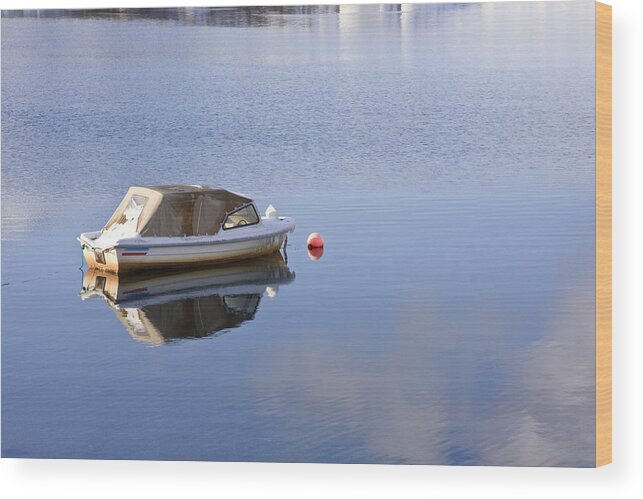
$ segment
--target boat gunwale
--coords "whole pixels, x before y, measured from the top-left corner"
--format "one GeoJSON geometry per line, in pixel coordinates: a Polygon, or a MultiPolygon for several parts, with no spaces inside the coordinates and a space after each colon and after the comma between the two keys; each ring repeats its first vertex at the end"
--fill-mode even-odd
{"type": "MultiPolygon", "coordinates": [[[[94,250],[107,251],[112,249],[131,248],[156,248],[173,247],[196,246],[210,246],[236,243],[251,240],[257,240],[294,231],[295,227],[294,220],[290,217],[280,217],[278,220],[282,222],[287,222],[286,227],[282,227],[272,228],[261,225],[266,229],[260,234],[256,234],[237,237],[228,237],[220,239],[215,239],[219,234],[208,236],[161,237],[155,237],[144,239],[134,240],[131,242],[117,242],[110,247],[100,248],[91,243],[94,241],[90,239],[85,234],[99,233],[99,231],[82,233],[76,238],[80,242],[87,245],[94,250]],[[155,242],[154,239],[175,239],[175,241],[165,241],[155,242]]],[[[257,224],[248,227],[251,228],[256,228],[257,224]]],[[[260,221],[265,223],[265,218],[260,221]]]]}

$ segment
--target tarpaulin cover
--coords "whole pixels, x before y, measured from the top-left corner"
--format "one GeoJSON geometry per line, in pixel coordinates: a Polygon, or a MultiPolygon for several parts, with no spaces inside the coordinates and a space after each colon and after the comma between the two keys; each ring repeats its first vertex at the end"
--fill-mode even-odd
{"type": "Polygon", "coordinates": [[[105,232],[109,228],[115,229],[117,225],[134,224],[139,235],[153,237],[169,237],[213,235],[220,231],[227,214],[252,202],[251,199],[223,189],[192,185],[165,185],[163,186],[142,187],[138,186],[130,187],[126,195],[104,228],[105,232]]]}

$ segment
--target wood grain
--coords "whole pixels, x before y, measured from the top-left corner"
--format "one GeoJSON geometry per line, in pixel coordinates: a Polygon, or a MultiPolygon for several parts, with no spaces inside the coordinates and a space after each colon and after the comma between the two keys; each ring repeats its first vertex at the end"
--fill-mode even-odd
{"type": "Polygon", "coordinates": [[[612,202],[611,198],[612,180],[612,10],[611,6],[596,2],[596,9],[596,450],[595,463],[597,467],[610,463],[612,459],[612,295],[612,249],[611,234],[612,202]]]}

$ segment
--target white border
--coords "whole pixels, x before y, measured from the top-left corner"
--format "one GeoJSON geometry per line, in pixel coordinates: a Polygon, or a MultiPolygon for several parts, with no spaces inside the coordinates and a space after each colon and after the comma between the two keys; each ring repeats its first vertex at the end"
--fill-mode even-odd
{"type": "MultiPolygon", "coordinates": [[[[260,464],[238,463],[198,463],[37,460],[4,459],[0,461],[0,493],[5,497],[73,498],[82,497],[118,499],[131,497],[186,498],[199,494],[224,497],[303,498],[368,497],[372,499],[394,497],[477,498],[558,498],[633,497],[643,491],[642,423],[643,391],[638,383],[643,380],[643,326],[641,322],[643,233],[643,159],[641,155],[643,73],[641,59],[643,44],[643,3],[639,0],[610,0],[613,6],[614,58],[614,164],[613,181],[614,335],[614,464],[597,470],[578,469],[355,465],[260,464]]],[[[0,0],[0,8],[31,8],[208,5],[205,1],[157,0],[58,0],[0,0]]],[[[274,5],[320,3],[304,1],[230,0],[209,5],[274,5]]],[[[347,3],[374,3],[355,0],[347,3]]]]}

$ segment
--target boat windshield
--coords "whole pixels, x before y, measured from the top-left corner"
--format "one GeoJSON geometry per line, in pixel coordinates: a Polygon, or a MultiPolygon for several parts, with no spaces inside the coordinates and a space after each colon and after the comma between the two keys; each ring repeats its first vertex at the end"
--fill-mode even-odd
{"type": "Polygon", "coordinates": [[[249,204],[228,214],[223,225],[223,229],[226,230],[244,226],[256,224],[259,222],[259,218],[253,205],[249,204]]]}

